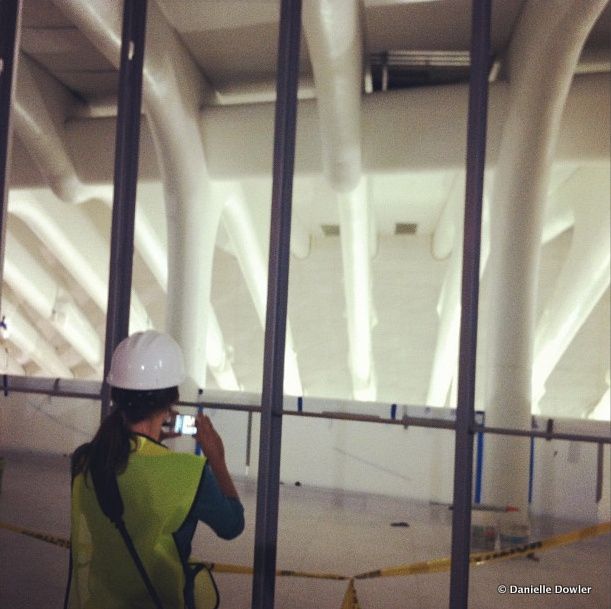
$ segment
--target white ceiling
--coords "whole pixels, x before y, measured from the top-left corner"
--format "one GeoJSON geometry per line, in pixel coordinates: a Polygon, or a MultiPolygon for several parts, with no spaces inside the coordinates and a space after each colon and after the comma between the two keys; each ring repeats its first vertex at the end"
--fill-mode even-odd
{"type": "MultiPolygon", "coordinates": [[[[363,96],[363,151],[369,204],[373,217],[372,300],[375,322],[372,334],[378,401],[425,404],[438,330],[437,305],[449,260],[432,256],[432,236],[463,168],[466,109],[465,85],[363,96]],[[396,223],[418,225],[415,234],[394,235],[396,223]],[[404,113],[400,110],[405,99],[414,101],[404,113]]],[[[352,395],[341,245],[338,236],[324,236],[322,226],[340,223],[334,192],[322,175],[315,100],[300,105],[294,199],[294,233],[310,239],[309,255],[291,257],[289,314],[302,384],[305,394],[350,399],[352,395]]],[[[50,0],[24,0],[22,53],[33,61],[42,100],[56,124],[79,179],[87,186],[111,187],[114,161],[114,108],[118,77],[116,69],[50,0]]],[[[277,2],[214,2],[159,0],[159,7],[212,87],[240,89],[256,83],[273,90],[278,19],[277,2]]],[[[266,248],[271,192],[271,106],[258,104],[223,107],[218,105],[202,108],[202,131],[212,179],[241,184],[252,218],[252,231],[266,248]]],[[[467,0],[412,2],[364,0],[361,24],[368,53],[396,50],[468,50],[471,3],[467,0]]],[[[232,245],[222,227],[217,238],[211,297],[237,380],[244,390],[259,391],[262,377],[263,331],[232,245]]],[[[580,417],[594,406],[608,387],[609,287],[551,374],[541,406],[542,413],[580,417]]],[[[598,167],[602,185],[595,196],[608,196],[608,126],[603,105],[587,124],[578,117],[580,102],[573,102],[575,120],[567,122],[549,184],[551,207],[561,198],[563,186],[582,164],[598,167]],[[583,158],[583,149],[594,150],[591,158],[583,158]]],[[[8,229],[35,257],[43,268],[67,291],[103,340],[104,314],[57,253],[63,245],[44,236],[16,214],[10,214],[8,229]]],[[[152,139],[144,121],[138,205],[146,213],[162,252],[166,244],[163,189],[152,139]]],[[[76,377],[99,377],[100,372],[84,361],[50,321],[41,318],[27,298],[5,283],[3,292],[76,377]]],[[[12,190],[26,196],[34,189],[50,190],[28,146],[17,133],[13,147],[12,190]]],[[[138,252],[134,264],[134,288],[157,328],[165,327],[165,293],[138,252]]],[[[543,246],[538,305],[541,312],[571,247],[571,227],[543,246]]],[[[501,63],[524,0],[504,0],[493,2],[492,52],[501,63]]],[[[504,84],[501,79],[491,90],[490,149],[492,171],[504,112],[504,84]]],[[[108,239],[111,210],[94,195],[78,205],[79,212],[91,221],[98,234],[108,239]]],[[[607,6],[585,46],[589,53],[609,53],[611,6],[607,6]]],[[[28,374],[49,374],[10,339],[3,342],[10,356],[28,374]]],[[[305,85],[312,80],[312,70],[307,45],[302,39],[301,72],[305,85]]],[[[587,202],[590,182],[584,178],[579,185],[587,202]]],[[[481,313],[486,316],[486,280],[484,276],[481,313]]],[[[480,333],[480,353],[486,352],[485,336],[480,333]]],[[[208,374],[209,387],[218,385],[213,375],[208,374]]]]}

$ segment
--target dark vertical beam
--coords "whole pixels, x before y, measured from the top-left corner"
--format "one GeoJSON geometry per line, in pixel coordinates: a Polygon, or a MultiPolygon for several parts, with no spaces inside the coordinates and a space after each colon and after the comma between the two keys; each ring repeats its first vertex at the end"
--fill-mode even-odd
{"type": "Polygon", "coordinates": [[[530,448],[529,471],[528,498],[528,503],[531,504],[533,496],[534,470],[535,448],[535,438],[531,436],[530,441],[530,448]]]}
{"type": "Polygon", "coordinates": [[[289,255],[295,139],[301,22],[301,0],[282,0],[281,10],[277,68],[277,96],[275,118],[272,202],[268,278],[268,289],[265,340],[258,481],[252,604],[252,609],[272,609],[274,604],[282,422],[285,342],[288,290],[289,255]]]}
{"type": "MultiPolygon", "coordinates": [[[[128,335],[131,290],[136,196],[138,173],[143,57],[145,40],[147,0],[125,0],[124,4],[116,137],[115,154],[114,188],[109,276],[109,293],[106,326],[104,380],[109,370],[113,351],[119,342],[128,335]]],[[[110,410],[109,387],[103,383],[101,415],[103,419],[110,410]]]]}
{"type": "Polygon", "coordinates": [[[478,313],[482,202],[486,146],[488,79],[490,60],[490,0],[472,0],[471,64],[467,148],[467,165],[462,284],[462,305],[459,366],[458,401],[455,440],[455,455],[450,594],[449,609],[467,609],[468,603],[470,539],[473,463],[473,434],[476,356],[478,313]]]}
{"type": "MultiPolygon", "coordinates": [[[[476,475],[475,486],[474,503],[477,504],[481,503],[482,478],[483,474],[484,444],[484,435],[481,431],[477,433],[476,454],[476,475]]],[[[481,412],[478,412],[477,423],[483,425],[485,421],[485,413],[481,412]]]]}
{"type": "Polygon", "coordinates": [[[10,166],[12,135],[10,113],[16,75],[16,69],[19,45],[21,0],[0,0],[0,194],[1,198],[0,205],[0,288],[2,284],[4,263],[5,239],[8,204],[8,177],[10,166]]]}
{"type": "Polygon", "coordinates": [[[597,444],[597,464],[596,487],[596,503],[599,503],[601,501],[603,493],[604,475],[604,445],[602,442],[597,444]]]}

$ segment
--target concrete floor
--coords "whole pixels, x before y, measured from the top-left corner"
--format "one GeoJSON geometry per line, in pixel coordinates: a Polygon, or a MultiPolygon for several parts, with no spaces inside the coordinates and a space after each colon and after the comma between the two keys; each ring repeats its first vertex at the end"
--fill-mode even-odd
{"type": "MultiPolygon", "coordinates": [[[[330,491],[286,484],[281,489],[278,558],[278,568],[353,575],[361,572],[423,560],[447,556],[450,549],[451,512],[446,508],[373,495],[337,493],[330,491]],[[390,527],[395,521],[406,521],[410,527],[390,527]]],[[[504,608],[611,608],[611,539],[609,535],[540,553],[538,562],[522,558],[472,568],[470,580],[470,609],[504,608]],[[592,586],[592,592],[586,595],[552,594],[499,594],[496,589],[501,585],[575,585],[592,586]]],[[[67,538],[69,526],[69,491],[68,458],[9,453],[0,498],[0,520],[67,538]]],[[[0,529],[0,609],[43,609],[62,606],[68,561],[67,550],[0,529]]],[[[356,586],[361,609],[435,609],[448,607],[449,573],[360,580],[356,586]]],[[[194,555],[203,559],[227,563],[252,564],[256,494],[252,480],[237,480],[246,509],[247,525],[244,534],[232,542],[219,541],[205,526],[199,527],[194,542],[194,555]]],[[[276,609],[340,609],[347,582],[284,577],[276,581],[276,609]]],[[[217,574],[216,578],[221,592],[221,607],[225,609],[246,609],[250,607],[251,576],[217,574]]],[[[584,524],[534,519],[532,537],[537,538],[577,528],[584,524]]]]}

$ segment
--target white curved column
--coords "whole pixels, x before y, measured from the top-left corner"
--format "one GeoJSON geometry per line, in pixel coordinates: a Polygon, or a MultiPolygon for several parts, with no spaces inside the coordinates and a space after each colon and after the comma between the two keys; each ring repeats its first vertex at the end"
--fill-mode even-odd
{"type": "Polygon", "coordinates": [[[354,0],[310,0],[303,5],[303,26],[314,74],[318,113],[320,117],[323,169],[330,184],[339,192],[350,192],[358,185],[362,171],[360,122],[362,79],[362,57],[363,49],[358,2],[354,0]]]}
{"type": "MultiPolygon", "coordinates": [[[[191,391],[205,386],[207,334],[213,253],[222,205],[212,196],[199,124],[199,109],[210,87],[155,3],[149,3],[143,77],[143,102],[155,145],[164,184],[168,234],[168,296],[166,326],[168,331],[179,343],[184,353],[189,383],[183,388],[191,391]]],[[[99,0],[55,0],[55,4],[68,16],[81,31],[114,65],[118,66],[121,34],[121,4],[99,0]]]]}
{"type": "MultiPolygon", "coordinates": [[[[524,6],[511,43],[508,56],[509,80],[508,114],[503,129],[491,203],[491,250],[489,262],[490,322],[486,330],[488,341],[485,398],[487,425],[524,428],[530,428],[532,400],[531,376],[533,357],[536,293],[545,200],[549,185],[550,168],[554,155],[562,113],[580,52],[588,33],[607,1],[551,0],[545,3],[529,0],[524,6]]],[[[523,522],[527,519],[527,503],[529,468],[529,440],[490,436],[485,445],[484,502],[496,505],[514,504],[520,508],[517,519],[523,522]]]]}
{"type": "Polygon", "coordinates": [[[352,376],[354,397],[358,400],[376,400],[377,385],[373,359],[371,332],[374,318],[371,287],[370,250],[376,239],[372,239],[366,179],[362,175],[361,136],[361,95],[363,79],[363,45],[358,1],[354,0],[310,0],[303,5],[303,24],[314,74],[320,129],[323,172],[338,198],[349,346],[349,365],[352,376]]]}
{"type": "Polygon", "coordinates": [[[73,96],[43,70],[37,67],[28,57],[21,53],[19,57],[18,75],[13,106],[15,132],[25,145],[39,170],[57,197],[63,201],[77,204],[96,197],[112,203],[112,187],[92,185],[81,183],[67,149],[62,128],[65,117],[59,109],[67,111],[77,103],[73,96]]]}
{"type": "MultiPolygon", "coordinates": [[[[15,131],[25,145],[37,166],[57,196],[67,202],[74,202],[74,197],[81,189],[82,185],[78,178],[72,161],[67,153],[63,139],[59,132],[57,123],[53,119],[42,97],[37,81],[43,78],[47,87],[47,94],[59,98],[58,83],[50,83],[51,79],[28,59],[24,54],[20,53],[17,79],[13,107],[15,131]]],[[[65,94],[59,104],[66,105],[69,95],[65,94]]]]}

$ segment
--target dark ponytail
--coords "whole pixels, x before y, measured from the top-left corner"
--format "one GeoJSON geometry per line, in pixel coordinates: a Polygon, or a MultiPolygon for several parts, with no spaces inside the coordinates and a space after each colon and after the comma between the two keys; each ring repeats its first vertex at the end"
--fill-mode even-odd
{"type": "Polygon", "coordinates": [[[110,414],[103,420],[96,434],[91,442],[80,447],[74,452],[72,459],[72,478],[82,473],[86,476],[89,471],[95,471],[97,475],[105,478],[123,472],[126,468],[131,448],[130,440],[133,436],[129,426],[144,420],[168,408],[178,401],[178,387],[147,391],[124,389],[113,387],[111,394],[114,407],[110,414]]]}

